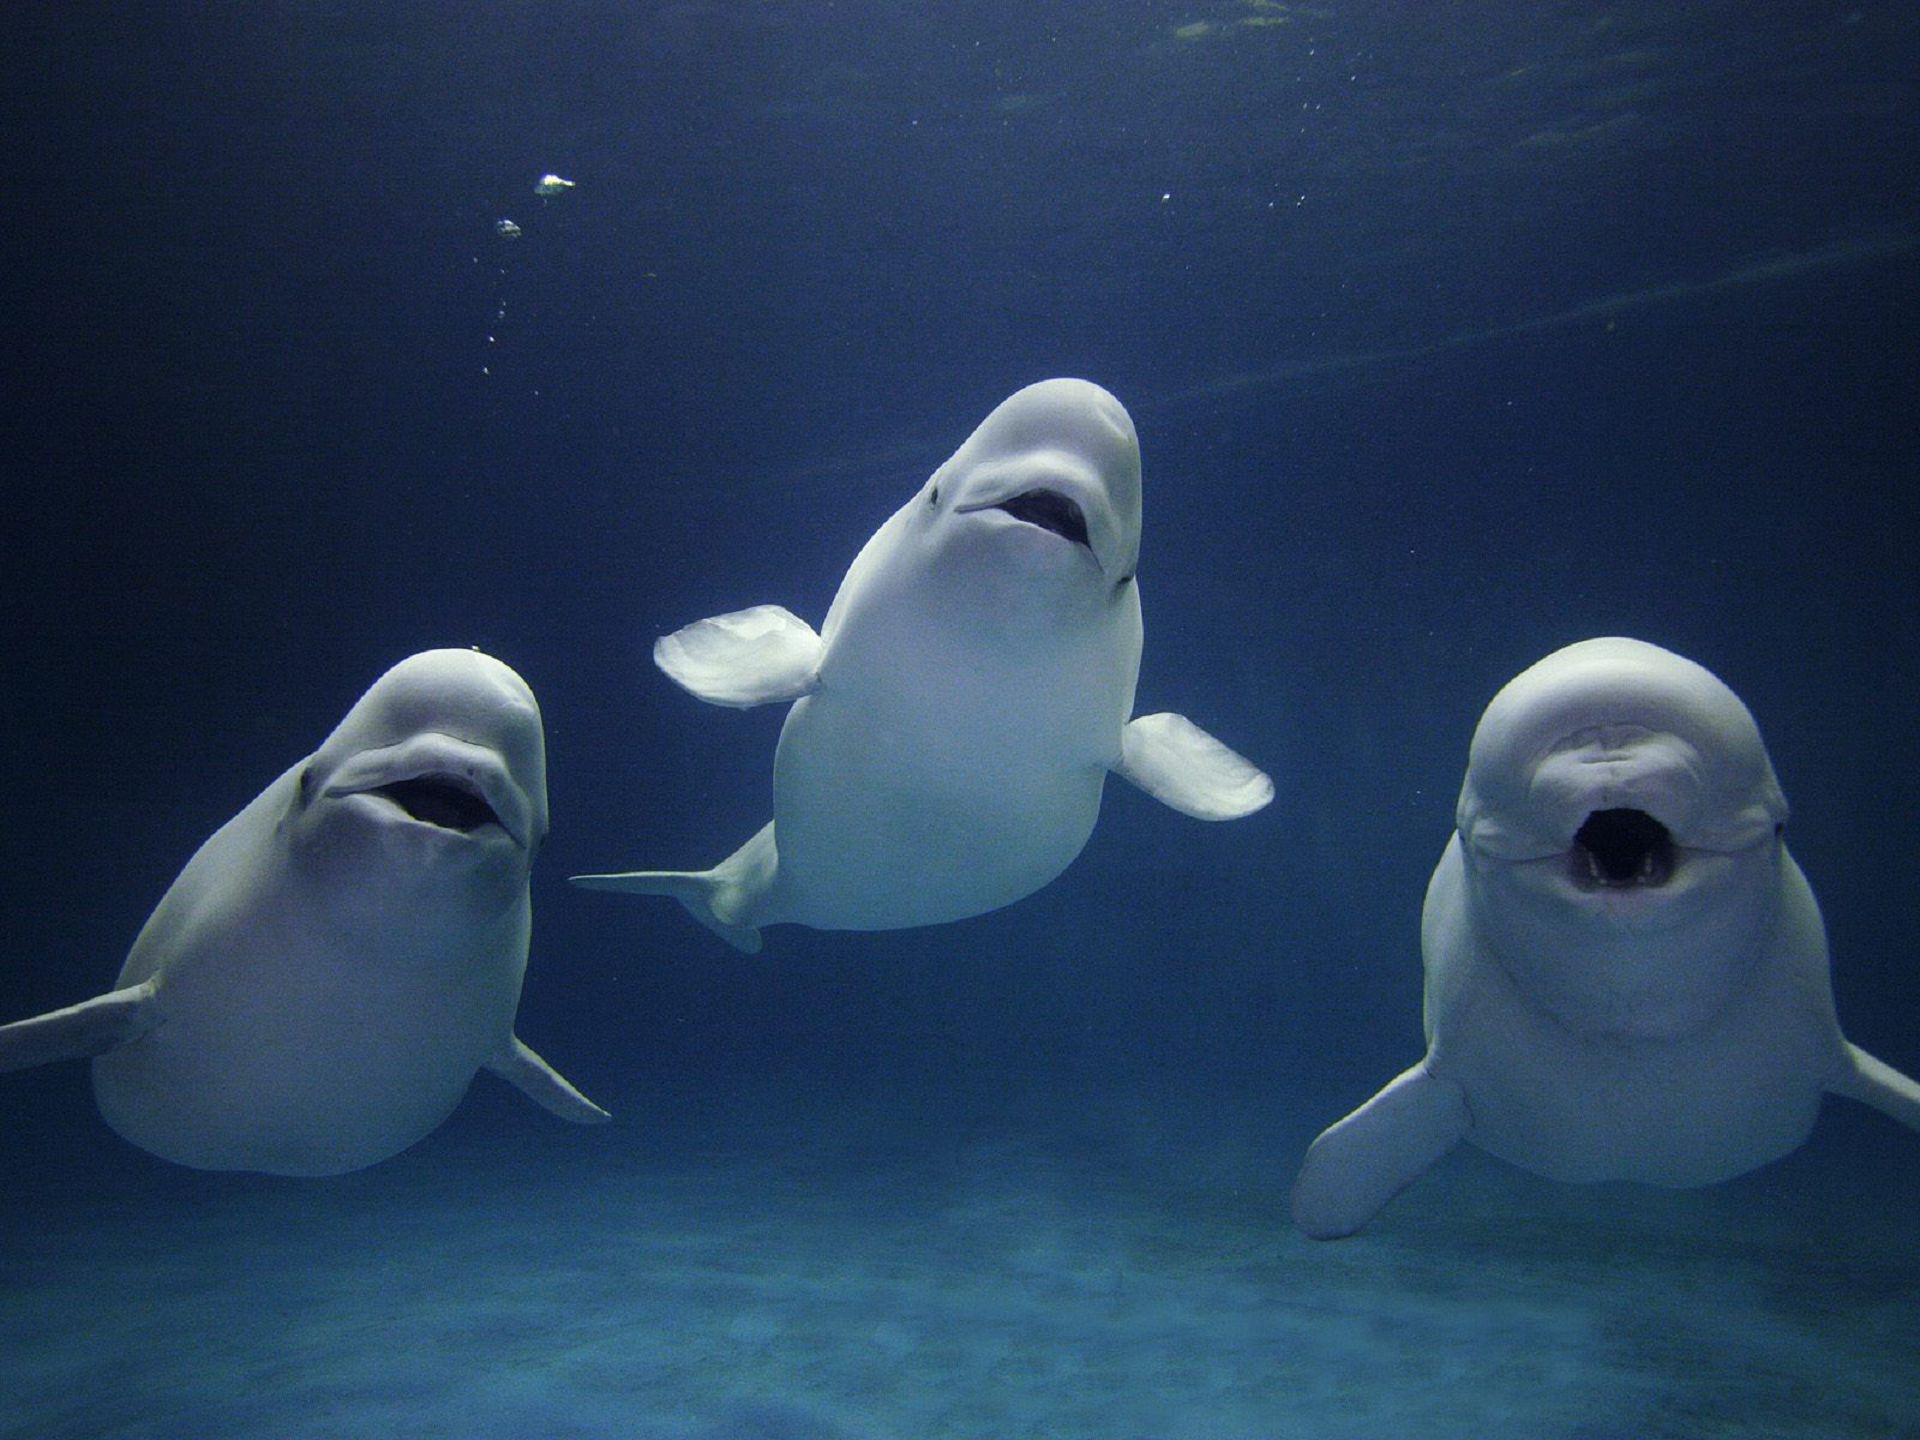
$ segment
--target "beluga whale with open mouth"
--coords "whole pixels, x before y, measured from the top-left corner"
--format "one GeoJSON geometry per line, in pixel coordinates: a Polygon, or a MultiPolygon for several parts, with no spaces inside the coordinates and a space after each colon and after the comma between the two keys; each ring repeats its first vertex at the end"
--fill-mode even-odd
{"type": "Polygon", "coordinates": [[[0,1027],[0,1070],[89,1055],[102,1116],[130,1142],[171,1161],[198,1168],[328,1176],[361,1168],[406,1149],[449,1116],[480,1069],[495,1071],[560,1118],[585,1123],[609,1118],[513,1034],[530,937],[529,868],[548,827],[543,726],[532,692],[509,666],[475,651],[451,649],[419,653],[393,667],[359,700],[316,753],[289,769],[202,845],[161,900],[136,939],[113,991],[70,1008],[0,1027]]]}
{"type": "Polygon", "coordinates": [[[1273,786],[1260,770],[1179,714],[1132,715],[1143,633],[1136,569],[1140,545],[1141,466],[1134,426],[1119,401],[1085,380],[1053,379],[1025,387],[1003,402],[867,542],[846,574],[819,633],[781,606],[765,605],[700,621],[659,640],[653,656],[667,675],[698,698],[732,707],[791,701],[774,760],[774,819],[714,870],[574,876],[585,887],[670,896],[740,950],[758,950],[761,926],[787,921],[827,929],[875,930],[933,924],[985,913],[1031,894],[1066,869],[1092,833],[1107,773],[1115,771],[1172,807],[1205,820],[1241,817],[1269,803],[1273,786]]]}
{"type": "Polygon", "coordinates": [[[1835,1014],[1824,925],[1811,888],[1783,841],[1788,810],[1754,719],[1736,695],[1708,670],[1649,643],[1605,637],[1569,646],[1536,663],[1495,695],[1475,731],[1453,835],[1427,889],[1422,925],[1427,1055],[1363,1106],[1322,1134],[1310,1148],[1293,1192],[1295,1222],[1318,1239],[1350,1234],[1463,1138],[1527,1170],[1566,1182],[1625,1180],[1683,1188],[1726,1180],[1791,1152],[1809,1135],[1824,1093],[1852,1097],[1920,1130],[1920,1085],[1844,1040],[1835,1014]]]}

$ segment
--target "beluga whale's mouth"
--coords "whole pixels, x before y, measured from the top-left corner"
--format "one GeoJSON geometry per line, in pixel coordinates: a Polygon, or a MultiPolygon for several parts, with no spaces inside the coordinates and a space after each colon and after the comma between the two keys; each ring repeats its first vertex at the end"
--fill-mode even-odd
{"type": "Polygon", "coordinates": [[[1669,829],[1644,811],[1628,808],[1599,810],[1590,814],[1576,833],[1569,858],[1572,882],[1583,890],[1647,888],[1658,888],[1672,878],[1676,863],[1676,849],[1669,829]]]}
{"type": "Polygon", "coordinates": [[[439,828],[470,833],[489,823],[506,828],[491,804],[475,789],[457,777],[442,775],[423,775],[376,787],[369,792],[383,796],[397,805],[412,818],[439,828]]]}
{"type": "Polygon", "coordinates": [[[1085,517],[1079,505],[1067,496],[1049,489],[1036,489],[1016,495],[994,507],[1024,522],[1052,532],[1071,542],[1091,548],[1085,517]]]}

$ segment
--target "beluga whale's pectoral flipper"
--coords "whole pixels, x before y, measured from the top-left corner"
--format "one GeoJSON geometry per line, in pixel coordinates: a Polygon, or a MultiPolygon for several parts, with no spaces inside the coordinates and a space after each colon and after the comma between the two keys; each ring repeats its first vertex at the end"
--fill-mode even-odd
{"type": "Polygon", "coordinates": [[[1920,1083],[1849,1042],[1845,1045],[1846,1061],[1838,1078],[1828,1086],[1832,1092],[1868,1105],[1912,1128],[1920,1131],[1920,1083]]]}
{"type": "Polygon", "coordinates": [[[0,1027],[0,1072],[22,1069],[62,1060],[88,1058],[107,1053],[145,1035],[160,1022],[160,1010],[155,998],[156,982],[150,979],[140,984],[115,990],[69,1007],[0,1027]]]}
{"type": "Polygon", "coordinates": [[[1236,819],[1253,813],[1272,801],[1274,790],[1270,778],[1252,763],[1182,715],[1164,712],[1134,718],[1122,731],[1122,753],[1118,773],[1161,802],[1189,816],[1205,820],[1236,819]]]}
{"type": "Polygon", "coordinates": [[[1179,810],[1213,819],[1245,814],[1266,802],[1272,787],[1251,766],[1177,717],[1150,717],[1129,728],[1141,657],[1141,463],[1135,426],[1116,397],[1088,381],[1061,377],[1029,385],[1005,399],[867,540],[848,568],[817,636],[787,612],[768,605],[701,622],[660,641],[655,660],[675,681],[703,699],[736,706],[792,699],[773,762],[773,823],[715,870],[580,877],[590,887],[672,895],[733,945],[753,949],[761,926],[794,922],[822,929],[883,930],[956,921],[1012,904],[1055,879],[1079,854],[1095,826],[1108,773],[1115,767],[1179,810]]]}
{"type": "Polygon", "coordinates": [[[795,700],[815,689],[823,646],[821,638],[808,624],[781,606],[769,604],[703,619],[659,639],[654,648],[654,661],[668,676],[694,696],[711,703],[738,708],[795,700]]]}
{"type": "Polygon", "coordinates": [[[575,1123],[589,1124],[609,1122],[612,1115],[584,1095],[516,1036],[510,1036],[506,1047],[484,1064],[485,1068],[512,1084],[536,1103],[562,1119],[575,1123]]]}
{"type": "Polygon", "coordinates": [[[645,871],[571,876],[569,882],[582,888],[622,893],[671,896],[693,916],[742,953],[758,953],[762,943],[759,929],[740,918],[753,898],[770,887],[775,872],[774,827],[771,821],[729,859],[707,871],[645,871]]]}
{"type": "Polygon", "coordinates": [[[1468,1135],[1471,1119],[1460,1085],[1434,1075],[1423,1060],[1399,1076],[1358,1110],[1324,1132],[1311,1146],[1293,1190],[1292,1205],[1295,1224],[1312,1239],[1334,1239],[1353,1234],[1396,1194],[1416,1180],[1468,1135]]]}

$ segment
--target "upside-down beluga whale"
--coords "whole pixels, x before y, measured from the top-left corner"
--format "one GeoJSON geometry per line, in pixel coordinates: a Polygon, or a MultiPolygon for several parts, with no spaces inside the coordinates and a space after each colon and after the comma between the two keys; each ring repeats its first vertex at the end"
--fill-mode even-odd
{"type": "Polygon", "coordinates": [[[530,937],[529,869],[548,825],[543,726],[532,692],[507,665],[472,650],[417,653],[382,675],[313,755],[290,768],[203,844],[165,894],[137,937],[113,991],[70,1008],[0,1027],[0,1070],[92,1055],[95,1096],[107,1123],[135,1145],[194,1168],[321,1176],[355,1170],[395,1154],[428,1134],[454,1110],[478,1069],[491,1069],[563,1119],[588,1123],[608,1118],[513,1034],[530,937]]]}
{"type": "Polygon", "coordinates": [[[1463,1138],[1523,1168],[1563,1181],[1625,1180],[1687,1188],[1731,1178],[1793,1151],[1810,1132],[1825,1092],[1854,1098],[1920,1130],[1920,1085],[1844,1040],[1835,1014],[1824,925],[1811,888],[1783,841],[1788,810],[1754,719],[1735,693],[1703,667],[1648,643],[1609,637],[1567,646],[1520,674],[1492,699],[1473,738],[1455,829],[1428,887],[1422,924],[1427,1052],[1422,1060],[1313,1142],[1293,1191],[1295,1222],[1319,1239],[1350,1234],[1463,1138]]]}
{"type": "Polygon", "coordinates": [[[761,926],[785,921],[829,929],[884,929],[940,923],[988,912],[1038,890],[1074,860],[1093,830],[1107,772],[1117,772],[1173,808],[1206,820],[1242,817],[1269,803],[1273,785],[1260,770],[1179,714],[1131,717],[1143,637],[1136,569],[1140,543],[1141,471],[1136,432],[1123,406],[1103,388],[1079,379],[1053,379],[1026,387],[1005,400],[868,541],[845,576],[819,634],[782,607],[766,605],[701,621],[660,639],[653,656],[667,675],[700,699],[737,707],[793,700],[775,753],[773,820],[713,870],[574,876],[583,887],[676,896],[690,912],[741,950],[758,950],[761,926]]]}

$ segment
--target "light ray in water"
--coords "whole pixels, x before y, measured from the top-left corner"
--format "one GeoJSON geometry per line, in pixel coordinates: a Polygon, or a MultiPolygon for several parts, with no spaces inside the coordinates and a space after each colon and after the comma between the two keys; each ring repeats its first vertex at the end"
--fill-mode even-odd
{"type": "MultiPolygon", "coordinates": [[[[1607,295],[1550,313],[1407,344],[1286,360],[1264,368],[1216,377],[1167,393],[1142,396],[1128,403],[1135,413],[1154,414],[1295,381],[1337,377],[1381,367],[1418,362],[1496,342],[1564,328],[1668,304],[1683,303],[1759,285],[1906,256],[1920,248],[1920,232],[1889,230],[1805,250],[1778,253],[1756,258],[1704,279],[1675,281],[1607,295]]],[[[877,441],[859,451],[840,451],[799,465],[779,477],[782,487],[829,485],[842,492],[865,483],[879,490],[903,471],[929,467],[938,457],[941,438],[925,425],[919,433],[877,441]]]]}
{"type": "Polygon", "coordinates": [[[1920,248],[1920,234],[1894,231],[1749,261],[1719,275],[1700,280],[1681,280],[1610,295],[1544,315],[1411,344],[1289,361],[1258,370],[1221,377],[1136,405],[1135,409],[1175,408],[1196,400],[1212,399],[1290,381],[1421,360],[1498,341],[1557,329],[1669,303],[1683,302],[1802,275],[1895,258],[1920,248]]]}

